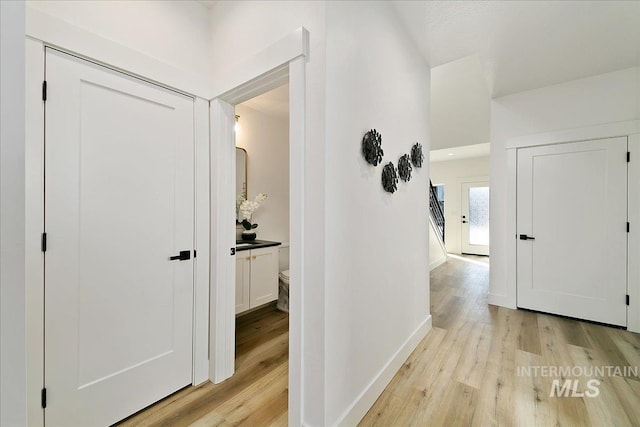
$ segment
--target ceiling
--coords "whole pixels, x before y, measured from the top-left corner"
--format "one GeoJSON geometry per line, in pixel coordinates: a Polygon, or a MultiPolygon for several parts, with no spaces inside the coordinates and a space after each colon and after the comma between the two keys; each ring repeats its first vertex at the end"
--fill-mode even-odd
{"type": "Polygon", "coordinates": [[[264,114],[276,117],[282,119],[288,119],[289,113],[289,85],[286,84],[263,94],[243,102],[242,105],[258,111],[264,114]]]}
{"type": "Polygon", "coordinates": [[[434,150],[430,150],[429,159],[431,163],[436,162],[465,159],[470,158],[490,156],[490,143],[485,143],[481,144],[477,144],[434,150]]]}
{"type": "Polygon", "coordinates": [[[429,64],[434,67],[471,55],[478,55],[483,66],[484,74],[493,97],[514,93],[629,67],[640,64],[640,1],[398,1],[393,4],[411,36],[429,64]]]}

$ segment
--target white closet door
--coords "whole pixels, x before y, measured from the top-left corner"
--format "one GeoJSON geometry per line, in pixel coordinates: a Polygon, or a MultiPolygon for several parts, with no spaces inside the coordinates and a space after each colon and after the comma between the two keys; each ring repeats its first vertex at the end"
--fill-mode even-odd
{"type": "Polygon", "coordinates": [[[520,307],[626,327],[627,201],[627,137],[608,139],[537,147],[518,150],[517,207],[517,257],[517,302],[520,307]]]}
{"type": "Polygon", "coordinates": [[[192,361],[193,259],[169,261],[170,256],[193,249],[193,103],[191,99],[125,75],[52,50],[46,50],[46,71],[48,97],[46,104],[46,184],[45,211],[48,246],[45,256],[45,383],[48,401],[45,416],[46,426],[105,426],[115,422],[191,383],[192,361]]]}

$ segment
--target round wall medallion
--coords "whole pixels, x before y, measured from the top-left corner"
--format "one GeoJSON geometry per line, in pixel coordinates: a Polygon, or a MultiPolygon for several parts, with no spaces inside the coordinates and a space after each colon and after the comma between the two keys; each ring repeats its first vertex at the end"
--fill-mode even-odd
{"type": "Polygon", "coordinates": [[[412,168],[409,156],[408,154],[404,154],[399,158],[398,163],[398,174],[400,178],[405,182],[410,181],[411,177],[412,168]]]}
{"type": "Polygon", "coordinates": [[[397,186],[398,180],[396,169],[392,162],[390,162],[384,166],[382,173],[382,185],[385,191],[390,192],[388,193],[393,193],[397,190],[397,186]]]}
{"type": "Polygon", "coordinates": [[[418,168],[422,167],[423,159],[424,161],[424,156],[422,151],[422,147],[420,143],[415,143],[417,144],[414,144],[411,150],[411,160],[414,166],[418,168]]]}
{"type": "Polygon", "coordinates": [[[365,134],[362,141],[362,152],[365,159],[370,165],[376,166],[381,163],[383,155],[383,151],[381,147],[382,140],[381,135],[374,129],[372,129],[365,134]]]}

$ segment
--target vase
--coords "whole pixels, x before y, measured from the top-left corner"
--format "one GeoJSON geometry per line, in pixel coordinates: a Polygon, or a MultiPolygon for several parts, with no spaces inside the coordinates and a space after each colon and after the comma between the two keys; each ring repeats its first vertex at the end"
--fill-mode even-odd
{"type": "Polygon", "coordinates": [[[250,229],[252,230],[243,230],[242,233],[242,240],[251,241],[256,239],[256,234],[255,229],[250,229]]]}

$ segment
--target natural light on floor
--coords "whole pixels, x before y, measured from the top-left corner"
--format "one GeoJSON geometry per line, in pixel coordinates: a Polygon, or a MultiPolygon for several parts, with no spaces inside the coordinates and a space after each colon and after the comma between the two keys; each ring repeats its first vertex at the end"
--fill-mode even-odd
{"type": "Polygon", "coordinates": [[[462,256],[450,253],[447,253],[448,257],[456,259],[462,261],[478,265],[489,267],[489,257],[484,257],[482,258],[486,258],[486,262],[484,259],[481,261],[473,259],[470,258],[466,256],[462,256]]]}

